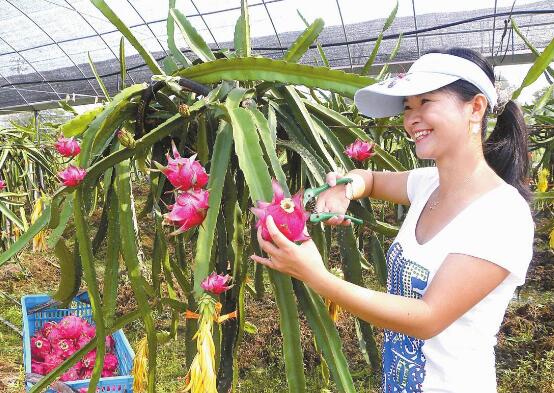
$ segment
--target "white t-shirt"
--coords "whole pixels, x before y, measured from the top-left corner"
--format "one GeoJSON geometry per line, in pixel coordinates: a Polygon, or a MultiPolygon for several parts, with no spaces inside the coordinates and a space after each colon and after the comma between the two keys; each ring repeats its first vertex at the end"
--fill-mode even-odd
{"type": "Polygon", "coordinates": [[[515,188],[507,184],[503,184],[482,195],[463,210],[435,236],[422,245],[417,242],[415,234],[416,224],[430,195],[440,183],[436,167],[413,169],[408,177],[407,191],[411,206],[397,237],[387,253],[388,280],[387,289],[389,293],[414,298],[421,298],[448,254],[455,253],[470,255],[492,262],[511,272],[504,281],[481,301],[439,334],[427,341],[386,330],[383,351],[383,392],[466,393],[496,393],[495,359],[494,350],[497,334],[505,312],[517,286],[523,284],[532,253],[534,226],[528,205],[515,188]]]}

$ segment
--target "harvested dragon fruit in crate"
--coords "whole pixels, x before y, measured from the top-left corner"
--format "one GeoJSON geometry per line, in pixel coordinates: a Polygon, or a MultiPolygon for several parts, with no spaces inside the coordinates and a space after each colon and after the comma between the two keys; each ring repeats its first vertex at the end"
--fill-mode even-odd
{"type": "MultiPolygon", "coordinates": [[[[87,344],[96,334],[94,326],[84,319],[74,315],[67,315],[59,322],[49,321],[31,337],[31,368],[33,372],[45,376],[75,352],[87,344]]],[[[60,380],[65,382],[91,378],[97,351],[93,350],[84,356],[85,357],[61,376],[60,380]]],[[[114,346],[114,339],[110,336],[106,336],[106,353],[101,377],[110,377],[115,376],[118,365],[117,357],[113,354],[114,346]]]]}
{"type": "MultiPolygon", "coordinates": [[[[63,309],[40,306],[51,300],[47,295],[31,295],[22,297],[22,304],[24,332],[23,344],[27,391],[45,375],[51,371],[95,337],[96,330],[92,322],[92,313],[87,294],[75,298],[68,308],[63,309]]],[[[97,386],[97,392],[132,392],[133,378],[130,376],[134,354],[122,330],[118,330],[111,336],[106,337],[106,353],[100,380],[97,386]]],[[[95,362],[96,356],[96,350],[92,350],[73,366],[60,376],[57,382],[52,384],[46,392],[86,392],[95,362]]]]}

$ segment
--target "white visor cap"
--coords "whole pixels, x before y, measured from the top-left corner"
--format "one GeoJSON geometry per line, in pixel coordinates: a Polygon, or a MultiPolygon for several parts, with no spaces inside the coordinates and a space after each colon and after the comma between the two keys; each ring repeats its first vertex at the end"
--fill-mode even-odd
{"type": "Polygon", "coordinates": [[[354,101],[360,112],[367,116],[376,118],[387,117],[399,114],[404,110],[403,101],[404,97],[422,94],[438,89],[460,79],[467,81],[474,85],[485,95],[491,108],[494,108],[497,102],[497,94],[494,85],[482,69],[471,61],[457,56],[439,53],[430,53],[422,56],[412,64],[408,72],[368,86],[357,91],[354,97],[354,101]]]}

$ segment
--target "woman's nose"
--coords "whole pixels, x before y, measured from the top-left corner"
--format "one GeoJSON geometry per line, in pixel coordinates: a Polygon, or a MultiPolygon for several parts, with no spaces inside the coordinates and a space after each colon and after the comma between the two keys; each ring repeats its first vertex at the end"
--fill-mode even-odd
{"type": "Polygon", "coordinates": [[[404,121],[405,125],[409,125],[411,126],[416,124],[420,121],[420,117],[419,113],[417,109],[409,109],[411,110],[405,112],[404,115],[404,121]]]}

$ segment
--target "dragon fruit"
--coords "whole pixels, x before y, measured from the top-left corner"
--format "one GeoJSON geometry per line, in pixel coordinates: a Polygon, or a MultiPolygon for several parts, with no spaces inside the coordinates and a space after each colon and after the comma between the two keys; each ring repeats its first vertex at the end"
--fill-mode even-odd
{"type": "Polygon", "coordinates": [[[33,359],[44,360],[45,355],[49,354],[51,349],[51,345],[49,341],[45,338],[40,335],[35,335],[37,336],[31,337],[31,355],[33,359]]]}
{"type": "Polygon", "coordinates": [[[77,364],[73,366],[63,374],[61,375],[60,379],[62,382],[73,381],[80,379],[80,377],[81,367],[77,364]]]}
{"type": "Polygon", "coordinates": [[[64,157],[74,157],[79,154],[81,149],[79,144],[73,137],[67,138],[60,136],[56,142],[54,146],[58,153],[64,157]]]}
{"type": "Polygon", "coordinates": [[[110,353],[106,353],[105,356],[103,369],[107,371],[115,372],[118,366],[118,362],[117,358],[114,354],[110,353]]]}
{"type": "Polygon", "coordinates": [[[226,285],[228,281],[232,278],[228,275],[222,276],[224,275],[218,275],[217,273],[213,272],[201,283],[201,287],[205,290],[214,294],[218,295],[226,291],[232,287],[226,285]]]}
{"type": "Polygon", "coordinates": [[[50,338],[49,337],[51,330],[57,326],[57,323],[53,321],[49,321],[44,324],[39,332],[40,335],[46,338],[50,338]]]}
{"type": "Polygon", "coordinates": [[[177,196],[175,204],[169,206],[170,212],[164,215],[165,221],[179,227],[173,234],[183,233],[189,229],[199,225],[204,221],[208,207],[209,191],[201,189],[196,190],[191,190],[181,193],[177,196]]]}
{"type": "Polygon", "coordinates": [[[93,338],[96,334],[96,328],[92,325],[86,321],[84,321],[82,327],[82,335],[84,335],[90,338],[93,338]]]}
{"type": "Polygon", "coordinates": [[[32,373],[35,373],[40,375],[44,375],[46,374],[45,369],[45,364],[34,359],[32,359],[31,362],[31,369],[32,373]]]}
{"type": "Polygon", "coordinates": [[[173,141],[172,142],[173,158],[170,157],[168,152],[167,157],[168,165],[164,167],[158,164],[159,169],[161,170],[173,186],[178,190],[186,191],[192,188],[199,189],[205,186],[208,182],[208,176],[204,168],[199,162],[195,160],[196,154],[189,158],[181,157],[173,141]]]}
{"type": "Polygon", "coordinates": [[[4,180],[0,180],[0,191],[2,191],[5,187],[6,189],[6,182],[4,180]]]}
{"type": "Polygon", "coordinates": [[[96,350],[92,350],[94,351],[91,351],[84,356],[82,360],[83,368],[88,369],[92,369],[96,360],[96,350]]]}
{"type": "Polygon", "coordinates": [[[52,342],[52,353],[57,356],[61,358],[65,359],[73,354],[77,349],[72,339],[67,339],[63,338],[56,341],[52,342]]]}
{"type": "Polygon", "coordinates": [[[52,328],[51,327],[50,332],[48,335],[48,339],[50,342],[51,343],[56,342],[60,340],[65,338],[63,334],[63,330],[61,330],[59,329],[57,324],[52,328]]]}
{"type": "Polygon", "coordinates": [[[266,225],[266,217],[271,215],[278,229],[291,241],[304,241],[311,238],[304,233],[307,221],[310,215],[304,208],[302,204],[302,196],[304,192],[300,191],[291,198],[285,198],[283,190],[277,181],[273,179],[272,184],[274,195],[271,202],[257,201],[257,207],[250,209],[257,217],[256,228],[262,227],[262,237],[264,240],[271,241],[271,237],[266,225]]]}
{"type": "Polygon", "coordinates": [[[83,368],[81,374],[83,379],[90,379],[92,377],[93,369],[94,368],[83,368]]]}
{"type": "Polygon", "coordinates": [[[92,337],[86,336],[88,335],[81,334],[81,336],[75,340],[75,344],[78,349],[79,349],[83,347],[91,341],[92,337]]]}
{"type": "Polygon", "coordinates": [[[115,346],[115,341],[112,336],[106,336],[105,341],[106,351],[110,352],[114,350],[115,346]]]}
{"type": "Polygon", "coordinates": [[[63,358],[55,354],[51,353],[46,355],[43,363],[44,367],[44,371],[46,375],[48,373],[50,372],[54,369],[62,362],[63,362],[63,358]]]}
{"type": "MultiPolygon", "coordinates": [[[[31,366],[32,372],[42,375],[46,375],[58,366],[66,359],[89,342],[96,335],[96,328],[86,320],[78,316],[70,315],[57,322],[46,322],[43,326],[31,339],[31,366]]],[[[96,357],[96,350],[93,350],[60,377],[60,380],[66,382],[91,377],[96,357]]],[[[118,367],[118,360],[114,352],[115,342],[112,336],[106,336],[106,350],[101,377],[108,377],[114,376],[118,367]]]]}
{"type": "Polygon", "coordinates": [[[64,338],[75,339],[79,337],[82,333],[84,322],[82,318],[72,315],[65,316],[59,323],[57,327],[61,332],[64,338]]]}
{"type": "Polygon", "coordinates": [[[104,369],[101,372],[101,376],[102,378],[111,377],[115,376],[116,374],[114,370],[110,370],[104,369]]]}
{"type": "Polygon", "coordinates": [[[70,187],[77,186],[83,180],[86,175],[86,170],[72,165],[70,165],[65,169],[57,174],[64,185],[70,187]]]}
{"type": "Polygon", "coordinates": [[[346,147],[345,154],[349,157],[355,160],[359,161],[363,161],[375,155],[374,148],[374,144],[369,142],[364,141],[357,139],[356,141],[346,147]]]}

